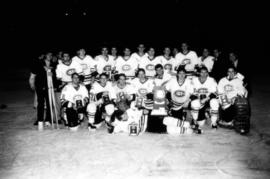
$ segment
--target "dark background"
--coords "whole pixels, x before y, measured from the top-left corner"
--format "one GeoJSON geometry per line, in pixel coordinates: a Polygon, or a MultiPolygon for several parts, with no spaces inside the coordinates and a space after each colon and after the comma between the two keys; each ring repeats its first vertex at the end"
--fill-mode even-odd
{"type": "Polygon", "coordinates": [[[137,47],[138,43],[145,43],[147,47],[154,46],[159,51],[165,46],[169,45],[180,48],[181,42],[188,42],[193,50],[196,50],[200,56],[202,48],[207,47],[211,50],[215,47],[219,48],[226,54],[231,51],[238,53],[240,61],[245,61],[246,67],[257,73],[268,73],[266,50],[267,37],[268,33],[267,28],[268,23],[266,3],[259,1],[248,2],[232,0],[207,0],[203,1],[187,0],[103,0],[57,0],[21,1],[11,0],[4,5],[4,22],[5,38],[4,43],[5,45],[4,54],[8,55],[0,61],[7,63],[16,61],[16,64],[27,66],[31,60],[36,58],[39,54],[48,51],[69,50],[74,54],[78,48],[83,47],[92,55],[96,55],[101,45],[124,47],[125,46],[137,47]]]}

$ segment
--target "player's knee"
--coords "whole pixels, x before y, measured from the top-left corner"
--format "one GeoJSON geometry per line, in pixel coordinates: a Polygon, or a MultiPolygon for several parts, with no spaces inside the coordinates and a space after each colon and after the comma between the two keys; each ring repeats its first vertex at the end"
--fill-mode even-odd
{"type": "Polygon", "coordinates": [[[211,99],[210,102],[210,106],[211,110],[218,110],[219,108],[219,101],[216,99],[211,99]]]}
{"type": "Polygon", "coordinates": [[[94,103],[90,103],[89,105],[88,103],[87,109],[87,113],[96,113],[97,108],[95,104],[94,103]]]}
{"type": "Polygon", "coordinates": [[[200,109],[201,105],[201,104],[199,99],[194,99],[196,100],[191,101],[191,106],[192,110],[194,110],[198,111],[200,109]]]}
{"type": "Polygon", "coordinates": [[[115,110],[115,108],[113,104],[109,104],[105,106],[105,108],[106,114],[110,116],[111,115],[112,115],[115,110]]]}

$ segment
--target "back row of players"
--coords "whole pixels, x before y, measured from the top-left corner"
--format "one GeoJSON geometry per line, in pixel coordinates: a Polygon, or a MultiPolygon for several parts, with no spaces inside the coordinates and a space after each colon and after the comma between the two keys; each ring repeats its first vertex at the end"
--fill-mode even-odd
{"type": "Polygon", "coordinates": [[[95,130],[104,120],[110,132],[128,131],[131,124],[137,125],[137,132],[141,132],[146,131],[148,118],[151,114],[153,107],[153,89],[157,86],[163,86],[166,92],[166,108],[170,117],[164,118],[164,123],[167,127],[167,133],[179,133],[181,127],[179,121],[186,117],[185,110],[190,108],[192,119],[192,124],[195,124],[196,130],[204,123],[206,118],[209,117],[213,128],[217,128],[217,121],[221,104],[223,110],[225,122],[229,123],[232,121],[231,116],[231,108],[234,100],[237,95],[246,96],[247,92],[243,84],[243,76],[236,72],[236,68],[232,66],[225,67],[227,71],[226,77],[222,78],[217,85],[215,79],[208,75],[212,70],[214,62],[213,57],[208,55],[198,58],[194,51],[189,51],[186,43],[182,44],[183,51],[177,54],[175,58],[171,57],[169,48],[164,48],[164,55],[155,57],[155,50],[150,47],[148,53],[144,53],[144,45],[138,45],[139,52],[131,54],[130,49],[125,48],[123,57],[119,56],[115,57],[108,55],[108,48],[102,48],[102,54],[93,58],[86,54],[84,49],[80,49],[77,56],[70,58],[68,53],[64,53],[56,68],[56,76],[61,82],[61,96],[60,96],[62,108],[65,109],[65,119],[70,129],[77,129],[84,116],[88,116],[89,130],[95,130]],[[222,100],[219,100],[219,95],[223,96],[222,100]]]}

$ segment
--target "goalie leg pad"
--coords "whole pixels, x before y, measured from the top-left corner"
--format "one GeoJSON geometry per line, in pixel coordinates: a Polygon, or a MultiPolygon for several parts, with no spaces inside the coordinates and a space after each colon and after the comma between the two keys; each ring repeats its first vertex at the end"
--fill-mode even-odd
{"type": "Polygon", "coordinates": [[[234,125],[236,131],[242,134],[248,133],[250,128],[250,108],[249,103],[247,99],[243,97],[240,97],[236,98],[234,105],[233,105],[235,110],[234,125]]]}

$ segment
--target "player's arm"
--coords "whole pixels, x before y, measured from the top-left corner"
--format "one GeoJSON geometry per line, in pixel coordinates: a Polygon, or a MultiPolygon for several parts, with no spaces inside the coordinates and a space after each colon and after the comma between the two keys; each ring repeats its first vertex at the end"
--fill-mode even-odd
{"type": "Polygon", "coordinates": [[[30,74],[29,81],[30,88],[33,90],[35,90],[35,82],[36,74],[35,74],[31,72],[30,74]]]}

